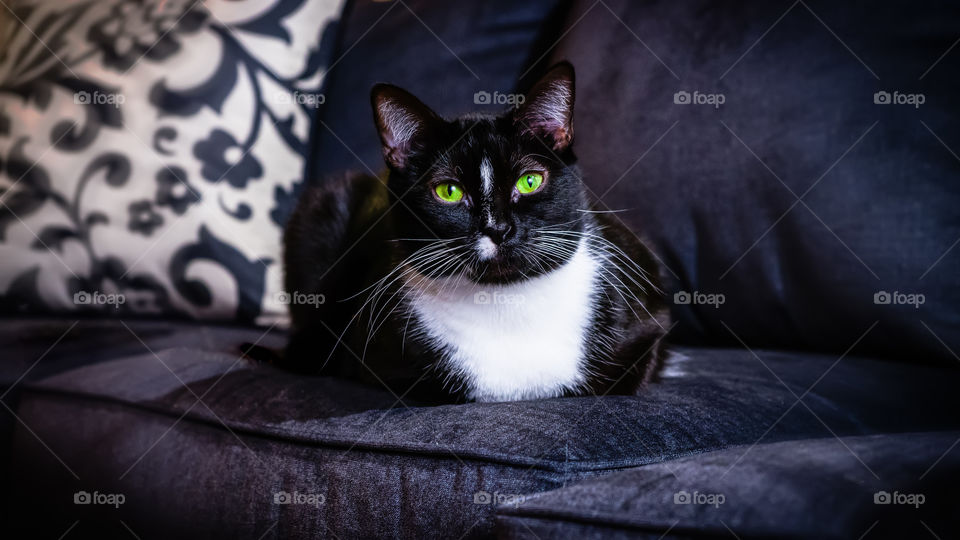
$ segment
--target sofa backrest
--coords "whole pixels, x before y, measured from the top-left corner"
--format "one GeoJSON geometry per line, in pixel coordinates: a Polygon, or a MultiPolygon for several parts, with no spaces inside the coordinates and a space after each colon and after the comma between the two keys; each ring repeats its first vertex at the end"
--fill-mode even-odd
{"type": "Polygon", "coordinates": [[[840,354],[852,347],[859,352],[918,361],[960,362],[953,353],[960,351],[960,129],[957,118],[960,83],[960,5],[937,2],[825,2],[610,1],[602,5],[578,0],[568,15],[568,33],[553,56],[572,60],[577,68],[576,148],[587,184],[607,208],[626,211],[616,214],[651,242],[664,261],[678,321],[673,338],[689,342],[825,350],[840,354]]]}
{"type": "Polygon", "coordinates": [[[346,168],[381,170],[382,165],[366,92],[374,81],[388,81],[408,88],[444,115],[490,108],[473,102],[474,92],[508,92],[557,59],[571,59],[577,70],[575,147],[586,183],[602,209],[612,210],[661,256],[676,318],[673,340],[698,344],[724,344],[871,354],[923,362],[957,362],[953,351],[960,351],[960,246],[960,127],[956,122],[960,59],[960,6],[927,1],[892,4],[770,1],[735,3],[701,0],[686,2],[577,0],[516,5],[498,0],[468,7],[416,4],[417,18],[399,5],[354,2],[346,15],[339,49],[349,51],[329,73],[326,106],[316,132],[313,171],[317,177],[346,168]],[[377,20],[372,37],[359,38],[377,20]],[[550,19],[561,11],[565,22],[550,19]]]}

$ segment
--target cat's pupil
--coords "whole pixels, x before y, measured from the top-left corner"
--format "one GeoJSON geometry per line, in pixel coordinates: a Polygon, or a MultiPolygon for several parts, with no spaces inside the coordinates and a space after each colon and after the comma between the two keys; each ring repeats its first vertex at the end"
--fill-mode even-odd
{"type": "Polygon", "coordinates": [[[526,181],[528,185],[528,186],[532,187],[533,183],[533,179],[531,175],[527,175],[526,177],[526,181]]]}
{"type": "Polygon", "coordinates": [[[454,189],[452,184],[448,184],[447,187],[447,194],[448,196],[452,196],[454,192],[454,189]]]}

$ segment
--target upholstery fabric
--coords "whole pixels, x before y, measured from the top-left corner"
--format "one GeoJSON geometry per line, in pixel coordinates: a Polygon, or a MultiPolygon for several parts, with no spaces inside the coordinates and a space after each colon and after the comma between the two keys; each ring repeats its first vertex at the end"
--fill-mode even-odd
{"type": "Polygon", "coordinates": [[[118,517],[142,537],[191,532],[219,536],[307,537],[332,533],[342,537],[376,537],[398,533],[406,537],[483,536],[493,532],[493,502],[557,488],[600,473],[653,463],[730,446],[808,438],[958,428],[957,371],[857,358],[756,351],[688,348],[679,350],[661,380],[635,397],[576,398],[525,402],[425,407],[387,392],[336,379],[295,376],[237,358],[234,331],[208,327],[193,333],[211,340],[203,345],[177,339],[177,331],[128,356],[66,371],[23,386],[12,448],[17,458],[13,487],[31,507],[17,509],[17,515],[30,516],[32,508],[44,508],[50,533],[60,534],[77,518],[88,532],[117,525],[118,517]],[[121,507],[71,504],[77,492],[125,495],[121,507]]]}
{"type": "Polygon", "coordinates": [[[186,0],[90,0],[82,1],[18,0],[7,3],[16,22],[0,53],[0,312],[84,313],[88,315],[147,315],[225,321],[268,321],[286,314],[281,301],[280,239],[282,226],[303,178],[311,128],[323,95],[319,92],[332,49],[340,0],[280,0],[200,3],[186,0]]]}
{"type": "Polygon", "coordinates": [[[960,451],[954,451],[960,432],[949,432],[815,439],[738,447],[623,471],[531,497],[499,508],[498,531],[500,538],[711,538],[735,535],[739,538],[791,537],[796,538],[892,538],[955,537],[960,530],[960,517],[956,512],[957,499],[954,487],[960,476],[960,451]]]}
{"type": "MultiPolygon", "coordinates": [[[[0,443],[0,486],[10,486],[9,467],[17,463],[11,452],[13,433],[17,425],[24,429],[15,416],[19,401],[20,391],[30,382],[80,367],[141,354],[148,349],[161,350],[176,346],[188,348],[197,355],[202,351],[234,351],[241,342],[258,343],[264,346],[279,347],[284,343],[284,335],[279,332],[264,333],[264,329],[213,325],[194,325],[183,322],[136,320],[119,321],[100,319],[71,320],[63,319],[37,319],[25,318],[0,320],[0,443]]],[[[0,504],[6,496],[15,496],[8,490],[0,490],[0,504]]],[[[0,512],[0,523],[4,522],[5,512],[0,512]]]]}
{"type": "Polygon", "coordinates": [[[960,290],[955,283],[960,270],[960,181],[960,127],[957,123],[960,63],[955,44],[960,18],[960,4],[934,1],[867,2],[789,1],[719,2],[609,1],[577,0],[553,57],[570,59],[577,68],[576,149],[586,182],[597,196],[661,254],[676,302],[674,339],[689,343],[741,345],[842,352],[857,343],[856,352],[918,362],[957,363],[953,352],[960,351],[960,290]]]}

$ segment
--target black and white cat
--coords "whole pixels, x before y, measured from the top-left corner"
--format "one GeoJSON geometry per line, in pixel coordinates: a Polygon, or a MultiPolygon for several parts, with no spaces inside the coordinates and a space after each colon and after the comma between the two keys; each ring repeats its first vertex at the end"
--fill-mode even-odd
{"type": "Polygon", "coordinates": [[[591,211],[573,155],[574,70],[568,62],[553,67],[528,93],[522,105],[499,116],[471,115],[445,121],[407,91],[381,83],[371,90],[374,115],[389,173],[387,180],[353,174],[304,191],[285,233],[286,288],[293,298],[322,293],[328,301],[321,305],[291,304],[292,334],[283,362],[296,370],[348,376],[390,387],[398,395],[445,401],[498,401],[609,393],[630,394],[651,377],[659,362],[668,316],[654,259],[637,239],[607,214],[591,211]]]}

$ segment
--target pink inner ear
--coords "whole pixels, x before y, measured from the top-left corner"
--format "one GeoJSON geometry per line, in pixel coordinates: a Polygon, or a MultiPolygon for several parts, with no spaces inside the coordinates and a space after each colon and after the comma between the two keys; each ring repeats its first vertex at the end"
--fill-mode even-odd
{"type": "Polygon", "coordinates": [[[406,163],[406,151],[396,147],[387,147],[385,146],[383,150],[384,159],[390,164],[399,169],[405,168],[406,163]]]}
{"type": "Polygon", "coordinates": [[[398,168],[402,168],[406,162],[406,158],[410,148],[410,141],[420,128],[420,123],[414,115],[392,100],[385,100],[379,104],[378,109],[381,128],[380,134],[383,145],[384,158],[391,164],[398,168]]]}
{"type": "Polygon", "coordinates": [[[571,94],[569,88],[562,82],[555,81],[550,83],[541,91],[535,94],[523,113],[522,121],[527,129],[535,134],[552,141],[554,151],[568,146],[572,139],[572,129],[570,122],[572,111],[571,94]]]}
{"type": "Polygon", "coordinates": [[[382,144],[382,151],[385,161],[397,168],[403,168],[406,161],[406,155],[409,149],[409,145],[401,143],[396,137],[392,131],[388,129],[383,129],[380,133],[382,144]]]}
{"type": "Polygon", "coordinates": [[[554,143],[554,150],[559,150],[568,146],[572,140],[572,131],[568,128],[561,128],[556,130],[553,137],[554,143]]]}

